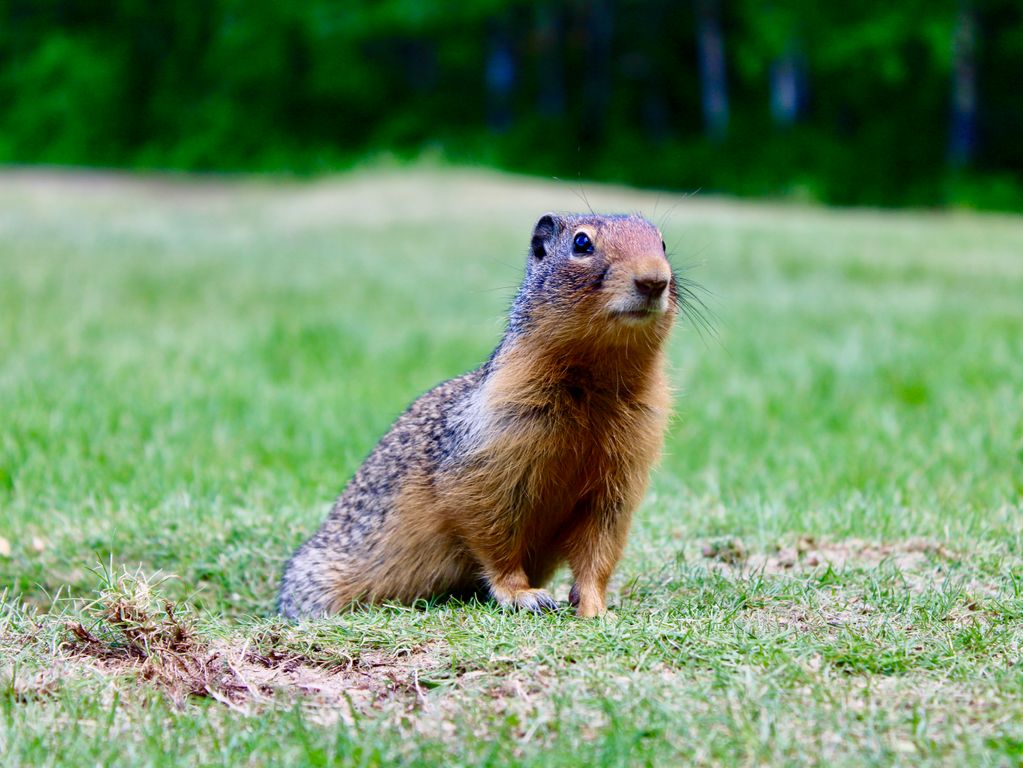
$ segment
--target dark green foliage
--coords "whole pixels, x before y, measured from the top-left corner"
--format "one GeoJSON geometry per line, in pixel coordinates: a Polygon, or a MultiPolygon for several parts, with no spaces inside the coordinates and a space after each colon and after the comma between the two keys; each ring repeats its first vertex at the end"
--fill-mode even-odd
{"type": "Polygon", "coordinates": [[[1011,0],[820,3],[803,0],[767,4],[746,0],[721,0],[715,4],[723,33],[729,118],[725,136],[707,139],[701,105],[696,4],[655,0],[608,0],[598,3],[497,0],[459,4],[390,0],[278,2],[223,0],[146,4],[133,0],[8,0],[0,5],[0,162],[89,164],[192,169],[309,172],[336,169],[381,150],[404,158],[427,154],[568,178],[599,178],[675,188],[757,195],[792,195],[846,204],[962,204],[1004,208],[1023,206],[1022,104],[1016,78],[1023,65],[1023,11],[1011,0]],[[975,18],[976,144],[963,169],[950,162],[949,141],[956,21],[963,8],[975,18]],[[797,67],[801,91],[789,117],[772,116],[772,74],[781,63],[797,67]]]}

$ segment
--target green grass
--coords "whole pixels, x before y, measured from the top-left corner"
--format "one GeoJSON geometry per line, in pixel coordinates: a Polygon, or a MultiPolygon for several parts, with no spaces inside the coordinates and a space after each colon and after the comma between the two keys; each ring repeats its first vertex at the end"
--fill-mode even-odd
{"type": "MultiPolygon", "coordinates": [[[[357,175],[309,185],[10,171],[0,177],[0,585],[0,744],[6,765],[139,763],[148,765],[603,764],[1013,764],[1023,756],[1023,218],[841,211],[666,196],[586,185],[585,196],[599,210],[639,210],[663,224],[672,258],[713,293],[717,338],[681,326],[670,343],[677,417],[612,588],[612,615],[603,621],[511,614],[477,603],[378,608],[292,627],[272,617],[275,583],[287,555],[319,524],[330,502],[393,418],[420,392],[483,361],[496,342],[524,260],[530,225],[546,209],[583,209],[577,185],[426,169],[357,175]],[[166,677],[190,659],[209,661],[213,696],[193,696],[166,677]],[[192,646],[171,644],[161,599],[176,601],[192,646]],[[121,599],[142,609],[130,626],[116,616],[121,599]],[[145,624],[144,650],[131,651],[128,632],[145,624]],[[76,622],[95,635],[98,646],[74,638],[76,622]],[[239,690],[268,669],[278,678],[239,690]],[[140,573],[118,581],[122,565],[140,573]]],[[[561,574],[554,590],[564,600],[569,577],[561,574]]]]}

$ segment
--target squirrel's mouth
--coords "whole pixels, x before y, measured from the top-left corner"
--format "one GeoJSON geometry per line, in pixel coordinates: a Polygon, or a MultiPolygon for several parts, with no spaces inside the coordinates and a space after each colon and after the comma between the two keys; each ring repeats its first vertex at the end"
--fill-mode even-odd
{"type": "Polygon", "coordinates": [[[655,304],[639,308],[621,309],[613,309],[611,313],[613,316],[627,321],[631,323],[638,324],[651,321],[663,315],[665,310],[659,304],[655,304]]]}
{"type": "Polygon", "coordinates": [[[633,323],[647,322],[664,315],[668,308],[666,298],[662,296],[648,298],[630,297],[625,301],[613,301],[609,307],[610,313],[614,316],[633,323]]]}

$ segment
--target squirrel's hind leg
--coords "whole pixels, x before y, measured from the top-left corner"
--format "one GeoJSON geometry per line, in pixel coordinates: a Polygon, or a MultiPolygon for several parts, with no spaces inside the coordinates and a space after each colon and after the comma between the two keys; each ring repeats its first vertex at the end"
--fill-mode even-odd
{"type": "Polygon", "coordinates": [[[554,611],[558,610],[558,604],[551,594],[546,590],[541,588],[531,588],[524,569],[520,566],[515,569],[501,573],[488,570],[485,578],[489,586],[491,596],[502,606],[536,613],[554,611]]]}

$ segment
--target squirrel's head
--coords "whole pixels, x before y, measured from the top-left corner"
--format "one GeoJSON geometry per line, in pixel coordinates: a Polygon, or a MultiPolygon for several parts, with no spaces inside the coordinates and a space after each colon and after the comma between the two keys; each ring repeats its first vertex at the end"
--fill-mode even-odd
{"type": "Polygon", "coordinates": [[[540,217],[533,230],[524,282],[513,309],[513,324],[565,339],[620,341],[624,343],[639,337],[659,342],[668,334],[677,311],[678,285],[667,257],[661,232],[651,223],[639,215],[562,215],[549,213],[540,217]]]}

